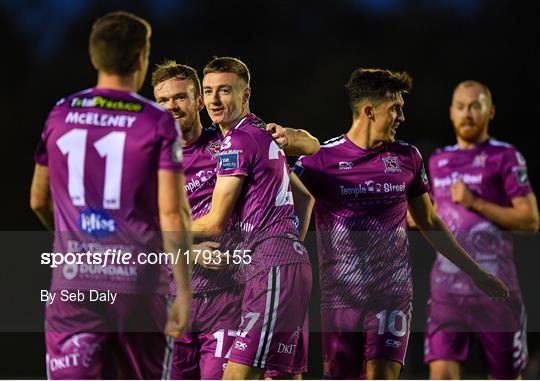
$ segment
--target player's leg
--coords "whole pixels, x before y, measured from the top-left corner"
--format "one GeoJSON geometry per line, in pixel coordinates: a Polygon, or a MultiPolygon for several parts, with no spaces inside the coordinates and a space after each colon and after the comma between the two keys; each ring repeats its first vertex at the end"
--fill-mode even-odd
{"type": "Polygon", "coordinates": [[[242,309],[242,316],[238,335],[231,350],[231,355],[224,374],[224,379],[253,378],[262,378],[266,368],[288,373],[292,371],[295,354],[308,306],[311,289],[311,266],[305,263],[276,266],[262,272],[247,282],[244,294],[242,309]]]}
{"type": "Polygon", "coordinates": [[[46,348],[46,366],[48,379],[65,379],[69,380],[78,379],[100,379],[115,378],[115,368],[110,353],[109,342],[110,344],[110,335],[105,333],[70,333],[54,332],[49,331],[45,332],[46,348]]]}
{"type": "Polygon", "coordinates": [[[349,309],[321,310],[321,317],[322,339],[323,374],[325,379],[361,379],[363,374],[365,336],[361,329],[361,325],[362,313],[360,308],[349,309]]]}
{"type": "Polygon", "coordinates": [[[366,378],[370,380],[377,380],[381,379],[392,380],[398,379],[402,368],[402,364],[398,362],[390,360],[380,359],[372,359],[367,361],[366,370],[366,378]]]}
{"type": "Polygon", "coordinates": [[[463,363],[467,360],[472,337],[471,334],[472,328],[469,324],[469,314],[465,306],[469,304],[468,299],[462,296],[449,294],[445,295],[432,294],[428,304],[428,317],[426,331],[425,335],[424,362],[429,364],[430,376],[431,379],[460,379],[462,373],[463,363]]]}
{"type": "Polygon", "coordinates": [[[365,347],[364,351],[366,363],[365,371],[367,379],[397,379],[403,367],[410,333],[410,324],[412,309],[412,304],[410,298],[396,297],[389,297],[382,300],[374,300],[369,302],[366,306],[366,314],[364,320],[364,329],[366,337],[365,347]]]}
{"type": "Polygon", "coordinates": [[[163,333],[167,317],[167,296],[158,294],[126,295],[109,307],[110,313],[116,321],[117,330],[116,335],[115,356],[118,360],[117,364],[118,374],[120,378],[141,379],[166,379],[170,377],[173,344],[174,340],[163,333]]]}
{"type": "Polygon", "coordinates": [[[200,351],[199,361],[200,375],[200,379],[221,379],[235,339],[240,322],[243,289],[235,288],[214,293],[201,298],[201,303],[198,314],[199,318],[197,324],[201,332],[199,333],[200,351]]]}
{"type": "Polygon", "coordinates": [[[192,310],[189,327],[188,328],[181,337],[174,339],[171,362],[170,375],[170,379],[175,380],[200,379],[200,370],[199,366],[200,356],[200,348],[199,335],[195,322],[198,318],[199,314],[199,307],[201,303],[201,299],[194,295],[192,303],[192,310]]]}
{"type": "Polygon", "coordinates": [[[229,360],[227,363],[222,379],[225,380],[246,380],[251,379],[256,380],[263,379],[265,369],[242,364],[229,360]]]}
{"type": "Polygon", "coordinates": [[[111,330],[97,302],[83,302],[58,301],[46,306],[45,319],[46,365],[48,379],[87,379],[114,378],[114,364],[110,355],[110,334],[103,333],[111,330]]]}
{"type": "Polygon", "coordinates": [[[449,360],[434,360],[429,363],[430,379],[451,380],[457,380],[461,379],[462,369],[462,363],[457,361],[449,360]]]}
{"type": "Polygon", "coordinates": [[[118,332],[115,337],[112,353],[116,364],[116,378],[121,379],[169,379],[171,372],[171,364],[174,339],[158,332],[118,332]]]}
{"type": "MultiPolygon", "coordinates": [[[[521,374],[517,377],[513,379],[517,380],[522,380],[523,378],[521,374]]],[[[493,379],[491,380],[497,379],[499,378],[494,378],[490,376],[488,376],[488,379],[493,379]]]]}
{"type": "Polygon", "coordinates": [[[308,359],[309,337],[309,316],[307,313],[302,329],[296,350],[292,371],[288,373],[283,373],[279,371],[268,369],[265,374],[265,379],[277,379],[302,380],[302,375],[308,371],[308,359]]]}
{"type": "Polygon", "coordinates": [[[479,297],[478,307],[473,310],[478,317],[477,335],[483,356],[484,366],[490,378],[499,379],[517,379],[521,377],[521,373],[527,364],[528,356],[526,337],[526,316],[524,307],[520,295],[512,295],[506,303],[494,302],[485,297],[479,297]]]}
{"type": "Polygon", "coordinates": [[[275,375],[270,377],[266,371],[264,379],[267,380],[302,380],[302,373],[288,374],[281,374],[275,375]]]}
{"type": "Polygon", "coordinates": [[[181,337],[174,340],[171,364],[170,379],[175,380],[179,380],[200,379],[201,377],[199,365],[200,359],[200,353],[199,351],[200,345],[197,334],[188,329],[181,337]]]}

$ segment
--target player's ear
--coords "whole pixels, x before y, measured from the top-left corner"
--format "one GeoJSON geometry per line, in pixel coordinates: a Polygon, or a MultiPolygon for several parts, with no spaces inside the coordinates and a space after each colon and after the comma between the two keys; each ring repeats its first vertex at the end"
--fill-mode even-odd
{"type": "Polygon", "coordinates": [[[245,88],[242,101],[242,104],[245,105],[249,102],[250,97],[251,93],[251,90],[249,86],[245,88]]]}
{"type": "Polygon", "coordinates": [[[375,117],[374,108],[371,104],[365,104],[362,108],[362,113],[370,120],[374,121],[375,117]]]}
{"type": "Polygon", "coordinates": [[[94,69],[99,71],[99,69],[96,62],[94,57],[91,54],[90,56],[92,65],[94,68],[94,69]]]}
{"type": "Polygon", "coordinates": [[[494,119],[496,109],[495,105],[492,105],[490,111],[490,120],[494,119]]]}
{"type": "Polygon", "coordinates": [[[145,66],[146,53],[147,49],[145,48],[140,51],[139,51],[136,59],[134,64],[133,71],[135,71],[142,70],[145,66]]]}
{"type": "Polygon", "coordinates": [[[204,103],[202,95],[199,95],[197,98],[197,110],[200,111],[204,108],[204,103]]]}

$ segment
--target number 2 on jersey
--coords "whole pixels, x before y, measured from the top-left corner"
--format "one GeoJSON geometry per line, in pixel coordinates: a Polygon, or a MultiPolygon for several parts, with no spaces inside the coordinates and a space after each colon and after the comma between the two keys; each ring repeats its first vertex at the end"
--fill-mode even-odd
{"type": "MultiPolygon", "coordinates": [[[[282,182],[278,191],[275,202],[275,206],[292,205],[293,201],[292,193],[289,189],[289,176],[286,163],[284,163],[283,168],[283,177],[282,182]]],[[[275,141],[272,141],[269,148],[269,160],[277,160],[279,157],[279,151],[284,155],[283,150],[279,148],[275,141]]]]}
{"type": "MultiPolygon", "coordinates": [[[[111,132],[92,144],[100,156],[105,159],[105,177],[103,193],[103,207],[106,209],[120,209],[121,179],[123,163],[123,156],[126,132],[111,132]]],[[[62,153],[68,156],[68,192],[74,205],[79,206],[85,206],[84,172],[85,170],[84,165],[85,161],[87,137],[88,131],[84,129],[73,129],[60,137],[56,143],[62,153]]]]}

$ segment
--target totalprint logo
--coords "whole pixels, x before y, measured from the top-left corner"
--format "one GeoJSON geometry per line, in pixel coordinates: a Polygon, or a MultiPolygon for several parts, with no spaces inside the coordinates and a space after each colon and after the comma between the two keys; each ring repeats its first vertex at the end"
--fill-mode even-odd
{"type": "Polygon", "coordinates": [[[394,156],[390,156],[386,157],[383,157],[382,159],[385,165],[385,173],[391,172],[392,173],[401,172],[401,170],[399,166],[398,158],[394,156]]]}
{"type": "Polygon", "coordinates": [[[80,213],[79,223],[80,229],[86,234],[96,238],[102,238],[112,234],[116,231],[115,221],[106,213],[98,209],[85,209],[80,213]]]}

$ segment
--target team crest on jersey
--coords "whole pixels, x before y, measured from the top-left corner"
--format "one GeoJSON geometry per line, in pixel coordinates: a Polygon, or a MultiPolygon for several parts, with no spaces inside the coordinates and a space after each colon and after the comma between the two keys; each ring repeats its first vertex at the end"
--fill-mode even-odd
{"type": "Polygon", "coordinates": [[[266,130],[266,123],[262,121],[260,121],[256,123],[251,124],[255,127],[258,128],[265,130],[266,130]]]}
{"type": "Polygon", "coordinates": [[[219,141],[210,142],[206,147],[206,149],[211,155],[212,159],[216,159],[217,156],[220,150],[221,145],[221,141],[217,140],[219,141]]]}
{"type": "Polygon", "coordinates": [[[381,159],[383,160],[385,167],[385,173],[389,172],[394,173],[401,172],[401,168],[399,166],[398,156],[388,156],[381,159]]]}
{"type": "Polygon", "coordinates": [[[472,166],[475,167],[485,167],[486,161],[488,157],[483,150],[480,154],[476,155],[474,159],[473,160],[472,166]]]}

